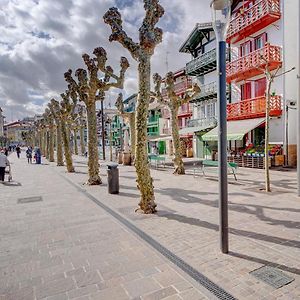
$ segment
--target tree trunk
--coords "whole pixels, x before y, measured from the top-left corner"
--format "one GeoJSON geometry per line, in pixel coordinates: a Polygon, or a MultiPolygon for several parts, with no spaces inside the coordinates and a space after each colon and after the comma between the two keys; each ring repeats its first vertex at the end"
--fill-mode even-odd
{"type": "Polygon", "coordinates": [[[49,160],[50,162],[54,162],[54,132],[53,123],[50,128],[50,130],[49,135],[50,133],[49,140],[49,160]]]}
{"type": "Polygon", "coordinates": [[[84,155],[85,154],[85,150],[84,135],[84,127],[81,126],[80,129],[80,141],[81,155],[84,155]]]}
{"type": "Polygon", "coordinates": [[[55,122],[57,123],[57,127],[56,131],[57,131],[56,137],[57,155],[57,166],[64,166],[63,158],[62,141],[62,133],[61,122],[62,121],[58,120],[55,122]]]}
{"type": "Polygon", "coordinates": [[[265,125],[265,188],[266,192],[271,192],[270,183],[269,161],[269,148],[268,150],[269,144],[269,129],[270,115],[269,117],[270,111],[270,100],[271,96],[270,94],[271,84],[271,80],[267,79],[266,101],[266,115],[265,120],[266,118],[265,125]]]}
{"type": "Polygon", "coordinates": [[[67,171],[70,173],[75,172],[73,165],[72,157],[70,149],[70,145],[69,140],[70,142],[69,135],[69,131],[66,127],[66,125],[64,121],[62,121],[61,124],[62,135],[63,139],[64,149],[65,158],[67,167],[67,171]]]}
{"type": "Polygon", "coordinates": [[[45,156],[46,154],[46,142],[45,131],[43,128],[42,135],[42,156],[46,157],[45,156]]]}
{"type": "Polygon", "coordinates": [[[174,174],[185,174],[184,163],[183,165],[182,155],[182,151],[181,146],[179,133],[178,118],[178,107],[170,107],[171,115],[171,123],[172,133],[174,152],[174,160],[173,158],[174,166],[174,174]]]}
{"type": "Polygon", "coordinates": [[[99,172],[99,167],[98,144],[97,132],[96,115],[96,105],[94,101],[90,104],[86,106],[87,110],[88,132],[88,170],[89,178],[87,184],[90,185],[97,185],[102,184],[101,177],[100,179],[99,172]]]}
{"type": "Polygon", "coordinates": [[[49,159],[49,135],[48,130],[45,130],[45,155],[46,159],[50,160],[49,159]]]}
{"type": "Polygon", "coordinates": [[[78,151],[77,136],[77,129],[74,129],[73,131],[74,137],[73,142],[74,140],[74,151],[75,155],[78,155],[78,151]]]}
{"type": "Polygon", "coordinates": [[[140,58],[138,69],[139,73],[139,93],[137,101],[136,114],[136,138],[135,161],[135,165],[137,176],[137,181],[138,187],[140,191],[141,197],[139,205],[142,211],[146,214],[156,213],[156,207],[153,186],[153,179],[151,178],[150,169],[148,164],[147,147],[147,118],[150,96],[150,56],[144,53],[140,58]]]}
{"type": "Polygon", "coordinates": [[[134,161],[135,157],[135,151],[136,137],[135,114],[133,113],[131,113],[129,117],[130,136],[131,147],[131,151],[132,161],[134,161]]]}

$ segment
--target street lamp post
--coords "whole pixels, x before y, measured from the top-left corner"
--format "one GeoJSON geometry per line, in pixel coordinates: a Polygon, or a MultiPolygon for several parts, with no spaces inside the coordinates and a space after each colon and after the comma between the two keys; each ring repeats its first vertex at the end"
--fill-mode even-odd
{"type": "Polygon", "coordinates": [[[217,103],[218,107],[218,153],[219,167],[218,165],[219,183],[219,211],[220,223],[219,227],[220,235],[220,245],[222,253],[228,253],[229,249],[228,240],[228,193],[227,170],[227,116],[226,77],[226,36],[230,20],[231,10],[231,0],[214,0],[211,2],[212,18],[212,22],[217,41],[217,60],[218,82],[218,99],[217,103]]]}

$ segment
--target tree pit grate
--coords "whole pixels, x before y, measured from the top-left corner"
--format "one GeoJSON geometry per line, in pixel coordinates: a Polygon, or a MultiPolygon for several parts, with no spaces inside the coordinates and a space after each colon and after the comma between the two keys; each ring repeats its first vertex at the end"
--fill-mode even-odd
{"type": "Polygon", "coordinates": [[[294,278],[288,276],[278,269],[273,267],[268,266],[264,266],[250,272],[250,274],[257,278],[258,279],[268,284],[277,289],[282,287],[294,281],[294,278]]]}
{"type": "Polygon", "coordinates": [[[34,197],[32,197],[20,198],[18,200],[18,204],[30,203],[34,202],[38,202],[43,201],[42,197],[38,196],[34,197]]]}

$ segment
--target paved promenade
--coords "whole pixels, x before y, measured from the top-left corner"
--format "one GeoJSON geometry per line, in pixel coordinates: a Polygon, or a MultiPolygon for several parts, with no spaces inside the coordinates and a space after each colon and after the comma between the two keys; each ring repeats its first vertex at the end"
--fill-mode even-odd
{"type": "Polygon", "coordinates": [[[200,177],[194,178],[190,169],[185,176],[174,176],[170,168],[152,170],[159,213],[150,216],[134,213],[139,197],[135,182],[135,172],[133,167],[120,166],[120,195],[107,194],[106,166],[102,163],[101,172],[104,185],[91,187],[83,185],[87,177],[86,158],[75,157],[76,174],[70,174],[52,164],[39,166],[26,164],[25,159],[18,161],[13,157],[14,179],[22,185],[0,185],[0,271],[0,299],[73,299],[145,299],[214,299],[213,295],[200,284],[174,265],[135,233],[121,222],[116,220],[116,214],[149,236],[162,247],[192,267],[210,281],[237,299],[300,299],[300,199],[296,197],[296,172],[271,172],[273,193],[267,195],[260,190],[263,186],[264,170],[239,169],[237,183],[230,179],[229,198],[230,254],[222,255],[219,250],[217,186],[216,173],[207,179],[200,177]],[[269,266],[289,277],[292,282],[280,288],[275,288],[253,276],[251,272],[263,266],[269,266]],[[42,201],[18,204],[18,198],[42,195],[42,201]]]}

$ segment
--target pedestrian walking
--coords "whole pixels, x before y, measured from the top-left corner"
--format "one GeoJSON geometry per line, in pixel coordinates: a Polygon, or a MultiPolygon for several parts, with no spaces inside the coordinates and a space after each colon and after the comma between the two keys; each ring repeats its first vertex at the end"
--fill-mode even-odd
{"type": "Polygon", "coordinates": [[[16,148],[17,157],[20,158],[21,148],[20,150],[19,144],[16,148]]]}
{"type": "Polygon", "coordinates": [[[3,149],[1,149],[0,156],[0,182],[4,182],[5,172],[5,168],[10,165],[9,161],[6,155],[5,154],[3,149]]]}
{"type": "Polygon", "coordinates": [[[28,165],[30,163],[31,165],[32,161],[32,148],[30,147],[28,147],[26,151],[26,156],[28,161],[28,165]]]}
{"type": "Polygon", "coordinates": [[[4,151],[5,155],[8,156],[8,148],[6,147],[5,146],[4,151]]]}

